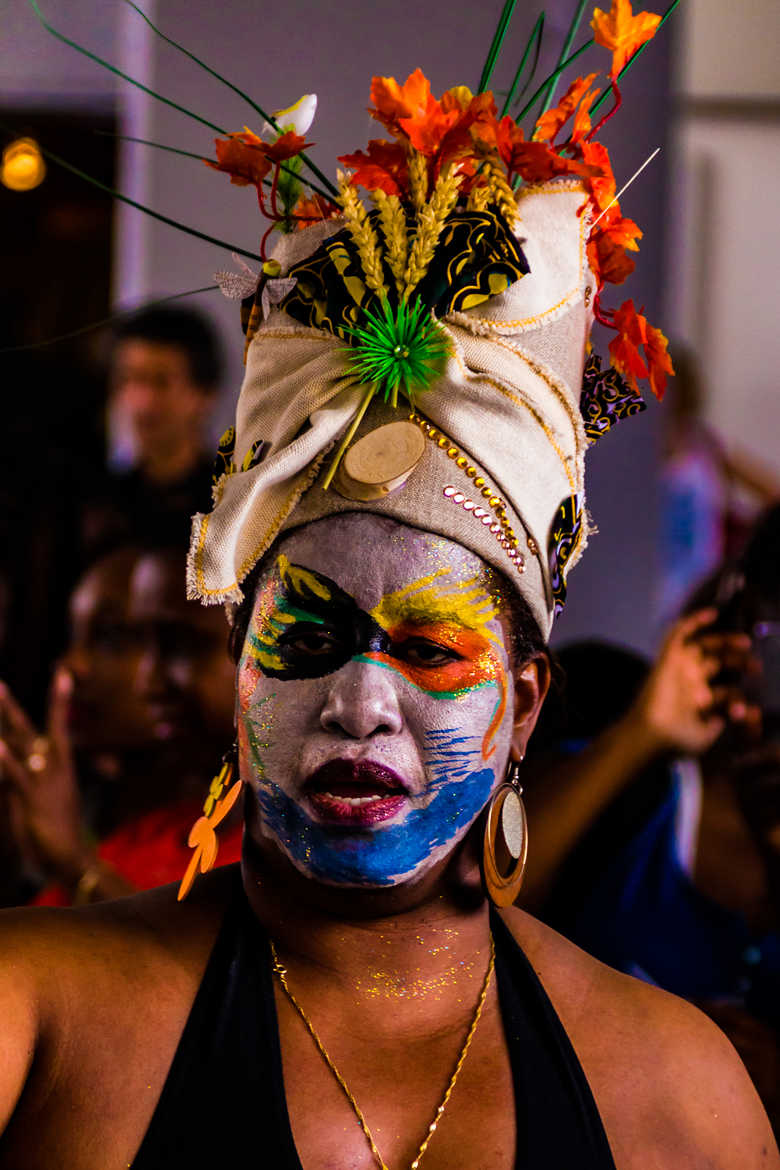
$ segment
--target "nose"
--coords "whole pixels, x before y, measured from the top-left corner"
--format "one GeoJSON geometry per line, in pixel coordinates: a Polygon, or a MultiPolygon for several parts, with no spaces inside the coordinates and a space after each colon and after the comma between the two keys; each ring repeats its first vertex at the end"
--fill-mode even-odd
{"type": "Polygon", "coordinates": [[[159,405],[159,394],[153,385],[141,379],[134,379],[125,383],[121,388],[119,398],[123,409],[131,419],[143,418],[154,415],[159,405]]]}
{"type": "Polygon", "coordinates": [[[170,674],[164,657],[161,653],[159,647],[152,641],[147,641],[143,646],[137,661],[134,683],[135,692],[143,699],[156,697],[167,692],[170,684],[170,674]]]}
{"type": "Polygon", "coordinates": [[[365,739],[378,735],[394,735],[402,730],[403,720],[392,672],[379,664],[351,661],[331,676],[331,683],[320,717],[321,727],[330,732],[344,735],[354,739],[365,739]]]}

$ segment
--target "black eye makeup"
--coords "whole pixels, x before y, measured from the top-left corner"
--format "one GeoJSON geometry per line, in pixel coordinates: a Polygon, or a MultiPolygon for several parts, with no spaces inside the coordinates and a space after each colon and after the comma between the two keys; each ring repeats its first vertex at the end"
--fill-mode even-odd
{"type": "Polygon", "coordinates": [[[298,679],[322,677],[339,669],[357,654],[379,649],[387,650],[388,636],[373,618],[358,607],[354,599],[329,578],[280,558],[279,579],[271,608],[259,626],[251,625],[245,648],[266,676],[283,679],[298,679]]]}

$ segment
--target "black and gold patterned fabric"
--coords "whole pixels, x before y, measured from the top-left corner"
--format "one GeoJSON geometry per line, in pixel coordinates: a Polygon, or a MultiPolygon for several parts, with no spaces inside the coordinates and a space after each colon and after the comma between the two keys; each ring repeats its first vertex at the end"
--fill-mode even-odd
{"type": "Polygon", "coordinates": [[[263,439],[258,439],[254,441],[242,460],[241,471],[247,471],[261,463],[266,453],[267,444],[263,439]]]}
{"type": "Polygon", "coordinates": [[[564,608],[567,592],[565,577],[565,568],[580,539],[582,527],[583,513],[579,496],[573,495],[563,500],[555,514],[548,541],[548,560],[554,604],[554,616],[557,617],[564,608]]]}
{"type": "Polygon", "coordinates": [[[623,418],[637,414],[646,409],[646,403],[640,394],[631,388],[614,367],[610,366],[602,371],[601,358],[595,353],[588,357],[584,370],[580,406],[586,435],[591,445],[623,418]]]}
{"type": "Polygon", "coordinates": [[[240,309],[241,330],[245,336],[248,330],[252,311],[255,307],[260,305],[261,286],[262,280],[255,293],[247,297],[242,299],[240,309]]]}
{"type": "MultiPolygon", "coordinates": [[[[212,482],[215,487],[225,475],[234,475],[238,469],[234,459],[235,451],[236,433],[235,428],[231,426],[224,432],[219,441],[212,471],[212,482]]],[[[254,467],[262,461],[266,453],[267,444],[263,439],[257,439],[252,444],[242,461],[240,470],[244,472],[254,467]]]]}
{"type": "MultiPolygon", "coordinates": [[[[493,211],[480,212],[456,211],[448,219],[439,238],[435,254],[423,279],[411,295],[414,302],[422,301],[440,318],[451,312],[471,308],[501,293],[530,270],[520,245],[503,219],[493,211]]],[[[345,229],[327,240],[312,256],[291,268],[289,275],[296,278],[296,285],[280,305],[282,309],[304,325],[328,330],[346,341],[350,340],[349,330],[359,326],[366,312],[379,310],[379,297],[366,286],[356,247],[349,232],[345,229]],[[334,269],[340,279],[334,280],[334,269]]],[[[386,265],[384,274],[391,301],[395,299],[395,281],[386,265]]],[[[373,212],[369,217],[380,235],[377,212],[373,212]]]]}
{"type": "Polygon", "coordinates": [[[212,481],[215,486],[225,474],[231,474],[235,469],[233,459],[236,436],[235,428],[230,425],[220,437],[212,471],[212,481]]]}
{"type": "Polygon", "coordinates": [[[425,277],[414,294],[433,308],[437,317],[442,318],[450,312],[470,309],[505,291],[508,287],[530,271],[529,265],[520,245],[503,218],[489,210],[480,212],[458,211],[449,217],[440,237],[435,254],[425,277]]]}
{"type": "MultiPolygon", "coordinates": [[[[296,279],[296,285],[279,306],[289,315],[303,324],[311,327],[325,329],[348,342],[351,338],[348,330],[360,325],[364,313],[369,310],[376,311],[379,306],[379,297],[366,285],[356,246],[346,228],[328,239],[308,258],[290,269],[289,276],[296,279]]],[[[389,288],[394,285],[391,273],[385,268],[385,281],[389,288]]]]}

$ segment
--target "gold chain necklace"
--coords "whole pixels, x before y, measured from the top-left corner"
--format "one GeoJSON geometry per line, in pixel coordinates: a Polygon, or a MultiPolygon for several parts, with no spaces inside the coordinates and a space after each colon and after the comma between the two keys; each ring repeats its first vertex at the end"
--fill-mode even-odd
{"type": "MultiPolygon", "coordinates": [[[[342,1089],[355,1114],[380,1170],[388,1170],[362,1112],[348,1085],[329,1055],[309,1018],[289,988],[286,969],[279,959],[274,943],[269,939],[273,962],[273,969],[288,999],[301,1018],[320,1053],[342,1089]]],[[[482,1013],[495,965],[495,948],[492,933],[490,939],[490,955],[488,967],[471,1025],[446,1091],[414,1160],[409,1170],[418,1170],[422,1158],[446,1108],[470,1046],[482,1013]]]]}

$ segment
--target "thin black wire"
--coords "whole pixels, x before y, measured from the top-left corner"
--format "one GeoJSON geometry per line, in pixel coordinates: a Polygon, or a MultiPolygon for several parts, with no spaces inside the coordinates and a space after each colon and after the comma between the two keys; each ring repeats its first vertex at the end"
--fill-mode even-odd
{"type": "MultiPolygon", "coordinates": [[[[77,337],[126,317],[131,317],[139,311],[140,305],[131,308],[120,310],[105,318],[62,334],[37,342],[14,346],[0,348],[0,355],[36,350],[42,348],[77,337]]],[[[175,294],[149,302],[144,302],[144,308],[153,308],[178,299],[216,290],[220,285],[213,284],[208,286],[175,294]]]]}

